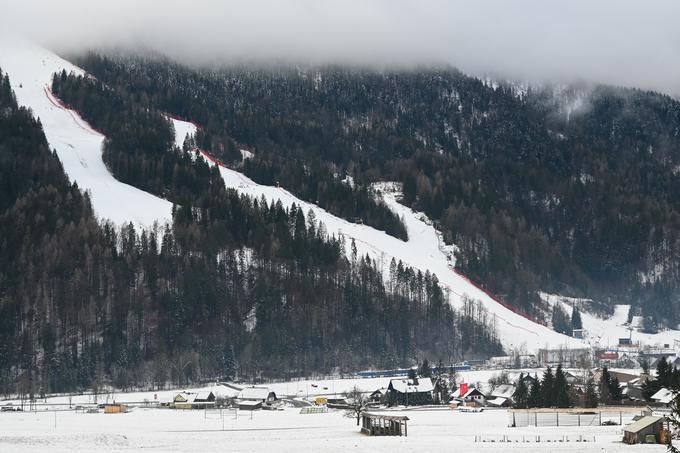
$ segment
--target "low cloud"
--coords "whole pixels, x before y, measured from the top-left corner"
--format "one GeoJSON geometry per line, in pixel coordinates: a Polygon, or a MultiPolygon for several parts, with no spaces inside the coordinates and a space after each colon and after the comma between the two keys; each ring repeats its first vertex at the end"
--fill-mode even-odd
{"type": "Polygon", "coordinates": [[[114,1],[68,0],[55,1],[22,0],[4,6],[0,29],[26,34],[51,47],[71,51],[87,48],[120,46],[152,48],[189,64],[218,64],[241,60],[311,63],[393,64],[406,65],[448,63],[474,74],[491,74],[532,81],[554,80],[567,82],[577,79],[660,90],[680,95],[680,2],[676,0],[284,0],[120,0],[114,1]]]}

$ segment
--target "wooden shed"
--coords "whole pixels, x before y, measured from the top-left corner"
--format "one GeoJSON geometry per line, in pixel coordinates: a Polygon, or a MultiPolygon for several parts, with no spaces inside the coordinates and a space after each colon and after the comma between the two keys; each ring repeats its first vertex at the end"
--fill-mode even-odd
{"type": "Polygon", "coordinates": [[[124,413],[128,412],[128,406],[124,404],[106,404],[104,408],[104,413],[107,414],[120,413],[124,413]]]}
{"type": "Polygon", "coordinates": [[[407,423],[409,418],[405,416],[384,415],[365,412],[361,414],[362,422],[361,432],[368,435],[375,436],[407,436],[407,423]]]}
{"type": "Polygon", "coordinates": [[[624,428],[624,436],[623,441],[628,444],[655,443],[660,443],[662,440],[662,434],[664,421],[664,417],[652,416],[645,416],[629,425],[624,428]]]}

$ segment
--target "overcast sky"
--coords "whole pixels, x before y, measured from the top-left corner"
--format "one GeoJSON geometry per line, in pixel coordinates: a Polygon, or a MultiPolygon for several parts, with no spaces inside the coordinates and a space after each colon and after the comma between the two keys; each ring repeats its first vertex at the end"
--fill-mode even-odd
{"type": "Polygon", "coordinates": [[[0,30],[18,30],[54,47],[71,50],[91,46],[144,45],[189,63],[228,62],[243,58],[281,61],[397,64],[450,63],[473,74],[496,74],[533,81],[581,79],[650,88],[680,95],[680,0],[272,0],[20,0],[3,2],[0,30]]]}

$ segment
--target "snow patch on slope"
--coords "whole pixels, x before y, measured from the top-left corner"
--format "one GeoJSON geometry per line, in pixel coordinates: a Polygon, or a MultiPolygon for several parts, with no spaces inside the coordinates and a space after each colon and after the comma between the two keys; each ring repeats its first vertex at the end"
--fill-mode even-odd
{"type": "Polygon", "coordinates": [[[49,92],[53,73],[64,71],[85,74],[82,70],[59,57],[50,51],[18,39],[0,36],[0,68],[9,76],[19,104],[32,109],[34,115],[40,119],[49,145],[56,151],[70,180],[77,183],[80,188],[89,192],[96,215],[101,218],[110,220],[119,225],[130,222],[139,227],[151,227],[155,222],[164,223],[171,221],[172,204],[167,201],[116,180],[109,172],[102,159],[102,148],[104,136],[95,131],[75,112],[64,108],[49,92]]]}
{"type": "Polygon", "coordinates": [[[167,117],[172,123],[174,128],[175,136],[175,145],[182,150],[185,139],[189,136],[193,136],[197,132],[197,127],[193,123],[182,121],[172,117],[167,117]]]}
{"type": "Polygon", "coordinates": [[[250,150],[241,149],[240,151],[242,158],[242,160],[250,159],[254,156],[253,152],[249,151],[250,150]]]}

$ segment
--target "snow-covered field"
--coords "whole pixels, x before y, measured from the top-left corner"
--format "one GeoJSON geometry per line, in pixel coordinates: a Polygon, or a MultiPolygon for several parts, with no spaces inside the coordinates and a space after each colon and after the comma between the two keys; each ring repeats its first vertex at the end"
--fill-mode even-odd
{"type": "Polygon", "coordinates": [[[17,38],[0,35],[0,68],[8,74],[19,104],[30,108],[41,121],[50,147],[55,149],[69,178],[90,193],[97,217],[110,220],[117,224],[132,222],[139,226],[151,227],[155,221],[162,224],[171,220],[171,203],[116,180],[108,171],[102,159],[102,144],[105,137],[94,130],[75,112],[61,107],[56,99],[50,96],[48,89],[51,85],[52,75],[63,70],[83,74],[81,70],[50,51],[17,38]]]}
{"type": "MultiPolygon", "coordinates": [[[[288,452],[309,450],[331,452],[351,450],[379,452],[424,451],[458,451],[463,453],[476,451],[565,452],[581,450],[615,452],[630,450],[663,451],[663,446],[626,446],[621,443],[622,426],[521,427],[510,428],[512,414],[507,411],[487,409],[484,413],[461,413],[444,407],[383,409],[373,411],[409,416],[408,437],[368,437],[360,434],[354,420],[346,417],[343,410],[317,414],[301,414],[300,409],[287,406],[282,410],[272,411],[197,410],[191,411],[138,407],[143,402],[169,402],[180,390],[100,394],[97,403],[130,403],[133,407],[131,412],[124,414],[89,414],[66,409],[78,405],[93,406],[93,395],[56,396],[37,401],[39,405],[36,412],[0,412],[0,452],[40,452],[93,451],[98,448],[107,451],[123,451],[145,449],[162,452],[171,451],[288,452]],[[505,438],[512,442],[499,442],[505,438]]],[[[312,400],[318,395],[341,395],[355,386],[368,393],[387,385],[389,378],[354,379],[339,379],[308,380],[267,384],[279,397],[312,400]]],[[[213,391],[217,396],[236,397],[240,384],[217,384],[209,387],[185,389],[190,392],[213,391]]],[[[459,372],[458,382],[486,383],[498,370],[459,372]]],[[[634,413],[622,415],[624,425],[631,422],[634,413]]],[[[16,406],[19,401],[0,401],[0,406],[11,403],[16,406]]],[[[533,374],[542,370],[522,370],[533,374]]]]}
{"type": "Polygon", "coordinates": [[[221,418],[218,411],[186,411],[136,408],[127,414],[89,414],[70,411],[46,412],[0,413],[0,452],[22,452],[123,451],[144,450],[159,452],[191,451],[202,452],[300,452],[309,451],[334,452],[357,451],[384,452],[475,452],[479,451],[556,452],[583,451],[615,452],[626,451],[665,451],[663,445],[631,446],[621,444],[621,426],[508,428],[509,416],[505,410],[489,410],[482,413],[461,413],[447,409],[405,410],[390,413],[409,416],[408,437],[370,437],[360,434],[354,419],[346,418],[341,410],[318,414],[300,414],[300,409],[288,408],[282,411],[258,411],[251,413],[247,411],[224,411],[221,418]],[[505,435],[513,443],[498,443],[505,435]],[[581,437],[589,442],[574,442],[581,437]],[[480,437],[488,442],[474,442],[480,437]],[[535,442],[539,436],[542,442],[535,442]]]}

